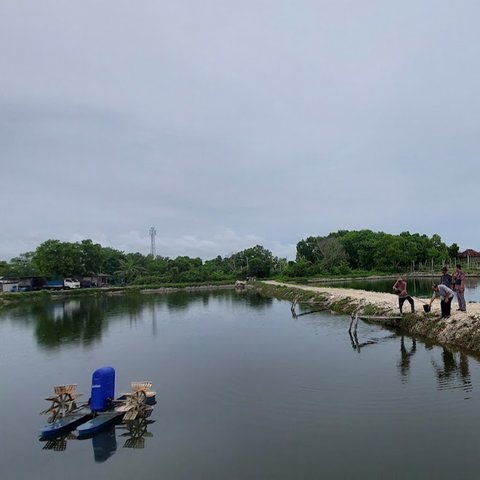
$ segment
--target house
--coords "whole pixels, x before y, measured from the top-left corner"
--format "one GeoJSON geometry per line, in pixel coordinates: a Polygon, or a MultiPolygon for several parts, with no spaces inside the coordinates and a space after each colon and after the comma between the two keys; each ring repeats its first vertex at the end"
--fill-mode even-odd
{"type": "Polygon", "coordinates": [[[0,292],[17,292],[18,288],[19,280],[17,279],[4,277],[0,277],[0,292]]]}
{"type": "Polygon", "coordinates": [[[92,275],[80,277],[81,288],[102,287],[110,285],[111,281],[111,276],[106,274],[92,274],[92,275]]]}
{"type": "Polygon", "coordinates": [[[468,249],[463,252],[458,253],[458,259],[465,263],[468,267],[480,267],[480,252],[478,252],[472,249],[468,249]]]}

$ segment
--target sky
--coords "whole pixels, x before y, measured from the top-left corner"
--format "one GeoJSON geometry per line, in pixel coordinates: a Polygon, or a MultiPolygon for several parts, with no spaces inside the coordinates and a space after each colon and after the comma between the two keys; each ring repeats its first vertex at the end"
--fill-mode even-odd
{"type": "Polygon", "coordinates": [[[439,234],[445,243],[480,250],[478,199],[480,139],[480,3],[476,1],[414,0],[241,0],[69,0],[3,0],[0,4],[0,258],[6,261],[51,239],[74,242],[86,239],[127,252],[150,253],[150,227],[156,227],[156,254],[169,257],[185,255],[207,259],[230,254],[260,244],[278,256],[295,259],[296,243],[309,236],[322,236],[341,229],[439,234]]]}

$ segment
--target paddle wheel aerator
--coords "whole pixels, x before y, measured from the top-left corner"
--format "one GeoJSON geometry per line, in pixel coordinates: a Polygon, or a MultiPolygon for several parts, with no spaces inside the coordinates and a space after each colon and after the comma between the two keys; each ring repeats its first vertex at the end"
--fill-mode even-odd
{"type": "Polygon", "coordinates": [[[81,395],[76,393],[77,384],[70,384],[68,385],[62,385],[54,386],[54,391],[55,395],[51,397],[47,397],[45,400],[51,402],[50,407],[39,414],[50,415],[47,420],[49,424],[63,418],[77,409],[76,399],[81,395]]]}

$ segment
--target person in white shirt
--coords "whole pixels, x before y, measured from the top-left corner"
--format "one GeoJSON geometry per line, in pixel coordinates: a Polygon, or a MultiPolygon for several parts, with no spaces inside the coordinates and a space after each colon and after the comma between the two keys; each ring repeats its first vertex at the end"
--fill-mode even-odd
{"type": "Polygon", "coordinates": [[[441,317],[446,318],[450,316],[451,312],[451,303],[454,297],[454,292],[450,288],[445,285],[441,284],[433,284],[432,286],[433,294],[429,304],[431,308],[431,306],[436,297],[440,298],[441,302],[440,301],[441,309],[441,317]]]}

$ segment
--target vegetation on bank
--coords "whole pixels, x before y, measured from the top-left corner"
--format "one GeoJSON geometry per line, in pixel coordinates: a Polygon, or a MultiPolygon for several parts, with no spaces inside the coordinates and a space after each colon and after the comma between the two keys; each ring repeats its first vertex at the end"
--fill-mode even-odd
{"type": "Polygon", "coordinates": [[[406,232],[396,235],[368,230],[352,231],[343,230],[324,236],[311,236],[297,242],[295,261],[289,261],[277,257],[261,245],[248,248],[225,257],[218,256],[210,260],[181,256],[174,258],[146,255],[139,253],[127,253],[97,244],[88,239],[76,243],[47,240],[34,251],[24,253],[8,261],[0,261],[0,277],[42,276],[47,278],[76,277],[98,274],[108,275],[114,285],[147,286],[157,286],[175,283],[184,284],[218,282],[231,282],[248,277],[265,278],[273,277],[291,280],[327,276],[354,276],[393,273],[417,270],[439,269],[440,265],[455,263],[459,248],[455,243],[449,246],[442,242],[439,235],[428,236],[406,232]]]}

